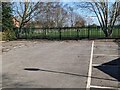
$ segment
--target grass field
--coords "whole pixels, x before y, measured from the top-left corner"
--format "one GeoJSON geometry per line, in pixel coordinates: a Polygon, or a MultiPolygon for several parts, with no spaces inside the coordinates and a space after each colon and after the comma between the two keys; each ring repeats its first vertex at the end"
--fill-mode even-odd
{"type": "MultiPolygon", "coordinates": [[[[93,28],[87,29],[89,28],[80,28],[78,29],[61,29],[61,31],[58,30],[60,29],[45,29],[47,30],[39,29],[23,30],[23,33],[21,34],[21,38],[42,38],[55,39],[60,39],[58,38],[66,39],[64,38],[68,39],[66,38],[71,39],[69,38],[73,39],[86,38],[90,37],[88,38],[105,38],[105,34],[104,33],[101,29],[93,28]]],[[[120,36],[120,29],[118,28],[114,28],[113,32],[109,38],[119,38],[120,36]]]]}

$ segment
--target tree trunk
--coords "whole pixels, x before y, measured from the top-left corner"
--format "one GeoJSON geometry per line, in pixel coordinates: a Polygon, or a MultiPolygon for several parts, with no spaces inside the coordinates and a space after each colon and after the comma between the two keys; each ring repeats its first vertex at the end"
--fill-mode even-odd
{"type": "Polygon", "coordinates": [[[110,27],[108,30],[109,37],[111,35],[113,30],[112,31],[113,27],[110,27]]]}
{"type": "Polygon", "coordinates": [[[110,36],[108,35],[108,31],[107,28],[103,28],[103,31],[105,35],[105,37],[106,37],[110,36]]]}

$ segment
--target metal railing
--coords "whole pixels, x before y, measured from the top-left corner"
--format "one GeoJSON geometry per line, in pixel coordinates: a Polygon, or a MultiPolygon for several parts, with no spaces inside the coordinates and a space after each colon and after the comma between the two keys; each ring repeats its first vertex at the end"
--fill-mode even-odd
{"type": "Polygon", "coordinates": [[[114,27],[112,31],[112,34],[108,37],[106,37],[104,33],[100,27],[64,27],[60,28],[26,28],[18,29],[14,29],[16,33],[17,38],[20,39],[61,39],[59,40],[66,39],[79,39],[77,40],[86,38],[89,39],[107,39],[105,38],[115,39],[120,38],[120,27],[114,27]]]}

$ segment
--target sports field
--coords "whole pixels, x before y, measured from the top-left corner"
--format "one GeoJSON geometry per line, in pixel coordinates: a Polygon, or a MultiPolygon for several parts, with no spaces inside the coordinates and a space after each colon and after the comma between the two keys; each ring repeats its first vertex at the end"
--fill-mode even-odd
{"type": "Polygon", "coordinates": [[[93,88],[97,88],[102,89],[100,88],[109,89],[120,89],[120,54],[119,56],[120,48],[117,42],[102,40],[104,41],[92,40],[90,41],[86,40],[82,40],[74,41],[70,40],[66,41],[44,41],[40,40],[38,41],[16,41],[4,42],[2,46],[3,46],[2,59],[2,87],[5,88],[93,88]]]}

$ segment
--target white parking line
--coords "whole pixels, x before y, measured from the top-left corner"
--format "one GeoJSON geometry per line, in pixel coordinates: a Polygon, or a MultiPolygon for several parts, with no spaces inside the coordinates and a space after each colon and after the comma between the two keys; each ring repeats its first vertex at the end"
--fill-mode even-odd
{"type": "Polygon", "coordinates": [[[94,42],[93,40],[91,50],[91,54],[89,66],[88,76],[86,89],[88,89],[86,90],[90,89],[91,80],[92,70],[92,65],[93,53],[94,46],[94,42]]]}
{"type": "Polygon", "coordinates": [[[103,64],[92,64],[92,66],[101,66],[103,64]]]}
{"type": "Polygon", "coordinates": [[[119,57],[120,55],[113,55],[101,54],[94,54],[94,56],[112,56],[115,57],[113,56],[119,57]]]}
{"type": "Polygon", "coordinates": [[[96,46],[99,47],[118,47],[118,45],[111,45],[105,44],[107,45],[102,45],[96,44],[95,48],[96,46]]]}
{"type": "Polygon", "coordinates": [[[118,88],[110,87],[98,86],[90,85],[90,88],[94,88],[105,89],[116,89],[118,88]]]}
{"type": "Polygon", "coordinates": [[[93,67],[98,66],[109,66],[116,67],[120,67],[120,66],[107,64],[92,64],[93,67]]]}

